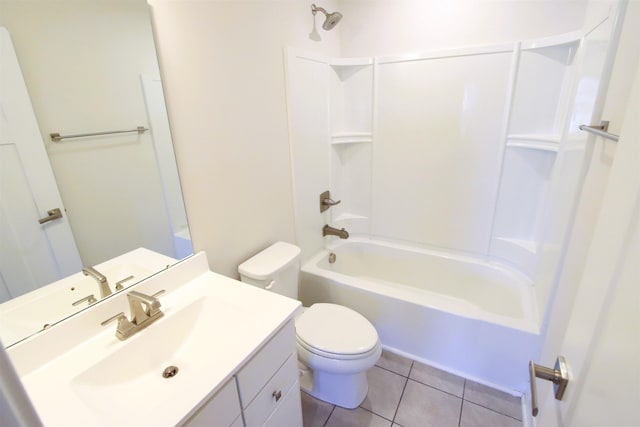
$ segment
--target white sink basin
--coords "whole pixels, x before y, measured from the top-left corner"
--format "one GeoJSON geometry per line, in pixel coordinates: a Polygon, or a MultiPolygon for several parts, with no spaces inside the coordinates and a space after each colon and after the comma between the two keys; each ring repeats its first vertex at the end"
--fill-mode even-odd
{"type": "Polygon", "coordinates": [[[118,422],[133,422],[139,413],[142,417],[139,422],[144,422],[146,414],[163,405],[169,405],[175,397],[187,392],[192,385],[206,376],[209,369],[225,357],[226,342],[231,338],[227,324],[219,319],[230,319],[238,315],[238,309],[218,303],[210,298],[201,298],[173,313],[169,313],[145,329],[125,341],[114,343],[120,348],[71,380],[71,388],[81,400],[93,410],[118,422]],[[175,366],[179,369],[175,377],[163,378],[163,371],[169,366],[175,366]]]}

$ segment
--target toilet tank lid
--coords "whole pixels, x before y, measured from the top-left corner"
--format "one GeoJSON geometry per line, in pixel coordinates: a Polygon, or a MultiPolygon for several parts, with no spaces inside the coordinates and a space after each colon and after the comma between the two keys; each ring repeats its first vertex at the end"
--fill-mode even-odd
{"type": "Polygon", "coordinates": [[[238,270],[241,275],[258,280],[268,279],[272,277],[283,269],[287,267],[299,257],[301,249],[295,245],[284,242],[277,242],[239,265],[238,270]]]}

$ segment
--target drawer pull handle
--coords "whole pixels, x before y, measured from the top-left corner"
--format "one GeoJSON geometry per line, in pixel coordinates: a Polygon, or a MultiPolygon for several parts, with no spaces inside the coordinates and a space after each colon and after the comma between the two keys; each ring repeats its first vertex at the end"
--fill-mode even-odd
{"type": "Polygon", "coordinates": [[[278,402],[282,396],[282,393],[279,389],[278,391],[274,391],[272,394],[272,395],[275,399],[277,403],[278,402]]]}

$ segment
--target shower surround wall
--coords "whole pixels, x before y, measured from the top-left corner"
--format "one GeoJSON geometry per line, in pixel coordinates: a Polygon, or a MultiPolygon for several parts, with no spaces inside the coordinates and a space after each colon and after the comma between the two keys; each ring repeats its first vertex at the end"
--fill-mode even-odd
{"type": "MultiPolygon", "coordinates": [[[[547,38],[407,55],[352,58],[328,58],[293,49],[287,51],[289,109],[297,235],[305,261],[322,251],[335,237],[323,238],[319,232],[324,223],[347,229],[353,236],[412,245],[419,249],[437,250],[444,256],[468,256],[480,261],[502,264],[528,277],[529,286],[535,285],[531,300],[537,330],[541,326],[553,290],[554,280],[589,157],[588,135],[578,130],[580,124],[591,122],[606,60],[613,19],[604,18],[597,27],[547,38]],[[341,203],[320,215],[317,196],[326,189],[341,203]]],[[[539,336],[530,343],[536,348],[539,336]]]]}
{"type": "MultiPolygon", "coordinates": [[[[554,167],[564,145],[581,155],[586,137],[574,126],[567,135],[568,121],[573,105],[575,75],[571,78],[582,34],[572,33],[548,39],[403,56],[363,58],[322,58],[292,49],[288,53],[288,71],[294,188],[298,238],[305,260],[319,251],[325,243],[318,231],[324,223],[346,228],[351,234],[405,242],[421,247],[500,261],[534,279],[544,223],[554,167]],[[316,198],[326,188],[342,203],[319,215],[316,198]]],[[[564,163],[566,175],[579,178],[581,162],[564,163]]],[[[564,197],[572,200],[578,189],[573,184],[563,190],[564,197]]],[[[580,93],[583,99],[596,97],[592,87],[580,93]]]]}

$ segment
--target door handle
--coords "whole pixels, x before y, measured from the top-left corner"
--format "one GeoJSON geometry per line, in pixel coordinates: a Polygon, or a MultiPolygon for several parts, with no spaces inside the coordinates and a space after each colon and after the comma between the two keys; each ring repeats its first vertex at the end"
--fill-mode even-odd
{"type": "Polygon", "coordinates": [[[567,366],[564,356],[559,356],[556,360],[554,369],[535,364],[532,359],[529,363],[529,367],[531,394],[532,406],[532,416],[535,417],[538,413],[538,402],[537,395],[536,378],[544,379],[553,382],[554,386],[555,398],[558,400],[562,400],[569,380],[567,366]]]}
{"type": "Polygon", "coordinates": [[[38,220],[39,224],[43,224],[50,221],[62,218],[62,213],[60,209],[59,208],[55,208],[47,211],[47,216],[38,220]]]}

